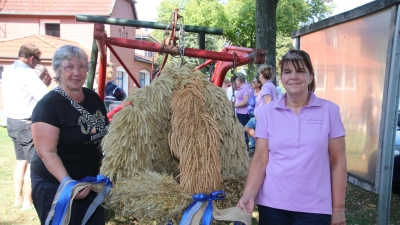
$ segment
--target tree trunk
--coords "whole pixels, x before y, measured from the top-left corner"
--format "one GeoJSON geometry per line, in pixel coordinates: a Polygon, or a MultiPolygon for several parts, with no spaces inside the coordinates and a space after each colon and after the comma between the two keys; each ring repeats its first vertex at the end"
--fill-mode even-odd
{"type": "MultiPolygon", "coordinates": [[[[265,63],[270,65],[274,68],[273,71],[274,75],[276,75],[276,67],[275,69],[276,61],[276,33],[277,29],[276,22],[276,12],[278,0],[256,0],[256,45],[257,49],[266,49],[266,59],[265,63]]],[[[275,78],[273,81],[275,82],[275,78]]]]}

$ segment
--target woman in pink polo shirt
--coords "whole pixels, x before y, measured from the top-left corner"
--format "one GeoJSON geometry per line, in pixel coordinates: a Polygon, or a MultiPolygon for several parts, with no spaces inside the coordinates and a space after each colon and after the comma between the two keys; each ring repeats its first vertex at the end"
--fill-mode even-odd
{"type": "MultiPolygon", "coordinates": [[[[236,83],[237,90],[236,95],[236,103],[235,101],[236,114],[239,121],[243,126],[244,127],[250,119],[247,106],[248,106],[248,101],[252,93],[252,89],[250,85],[246,82],[246,76],[242,73],[238,72],[237,74],[236,83]]],[[[244,131],[245,140],[247,146],[249,140],[247,135],[244,131]]]]}
{"type": "Polygon", "coordinates": [[[291,50],[283,56],[280,62],[281,74],[281,81],[287,92],[283,97],[263,106],[257,118],[256,141],[256,150],[250,166],[246,184],[243,194],[238,203],[239,207],[248,212],[253,212],[254,204],[258,204],[259,218],[259,224],[276,225],[288,225],[299,224],[316,225],[345,224],[345,196],[347,181],[347,174],[345,148],[345,131],[341,119],[339,107],[332,102],[319,98],[314,94],[315,86],[314,72],[310,58],[306,52],[299,50],[291,50]]]}

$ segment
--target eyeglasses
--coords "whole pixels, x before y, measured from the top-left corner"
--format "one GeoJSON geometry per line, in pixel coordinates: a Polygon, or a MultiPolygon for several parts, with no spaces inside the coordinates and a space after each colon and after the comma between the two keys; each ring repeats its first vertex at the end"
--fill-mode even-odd
{"type": "MultiPolygon", "coordinates": [[[[64,66],[60,66],[66,71],[64,72],[71,73],[74,71],[75,67],[75,66],[70,65],[65,67],[64,66]]],[[[81,65],[77,67],[78,72],[83,73],[87,72],[88,68],[87,66],[81,65]]]]}
{"type": "Polygon", "coordinates": [[[35,55],[32,56],[38,61],[38,65],[39,64],[41,63],[41,59],[39,58],[35,55]]]}

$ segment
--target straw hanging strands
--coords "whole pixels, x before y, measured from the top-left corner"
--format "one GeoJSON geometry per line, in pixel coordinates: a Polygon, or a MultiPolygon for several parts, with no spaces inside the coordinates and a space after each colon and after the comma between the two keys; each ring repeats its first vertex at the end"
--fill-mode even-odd
{"type": "Polygon", "coordinates": [[[102,149],[105,153],[100,173],[111,178],[115,185],[104,204],[123,216],[134,216],[139,219],[139,224],[145,224],[150,221],[157,221],[161,222],[172,218],[178,220],[183,210],[192,202],[191,193],[209,193],[218,189],[224,189],[227,196],[225,200],[216,202],[219,208],[234,207],[242,192],[249,162],[243,134],[243,127],[233,115],[232,109],[224,91],[208,81],[206,76],[199,72],[193,72],[190,68],[173,65],[164,69],[160,76],[149,85],[134,91],[125,101],[132,103],[115,114],[109,128],[109,132],[102,141],[102,149]]]}

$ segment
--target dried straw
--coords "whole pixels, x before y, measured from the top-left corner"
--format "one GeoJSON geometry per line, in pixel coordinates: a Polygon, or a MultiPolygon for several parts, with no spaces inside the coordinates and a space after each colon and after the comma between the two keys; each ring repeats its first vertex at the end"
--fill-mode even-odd
{"type": "Polygon", "coordinates": [[[190,203],[192,200],[192,196],[184,192],[179,186],[172,176],[162,175],[158,173],[146,171],[129,179],[121,179],[115,183],[111,193],[106,199],[106,205],[111,208],[117,213],[125,216],[138,218],[140,225],[150,221],[164,221],[173,218],[179,218],[181,211],[185,209],[190,203]]]}
{"type": "Polygon", "coordinates": [[[219,190],[222,179],[221,176],[221,159],[219,154],[222,137],[218,129],[217,123],[206,113],[205,106],[205,100],[203,96],[204,88],[202,81],[196,77],[192,83],[183,88],[179,88],[173,95],[171,102],[172,115],[171,119],[172,129],[169,140],[171,151],[180,161],[180,185],[182,189],[191,194],[202,193],[208,194],[216,190],[219,190]]]}
{"type": "Polygon", "coordinates": [[[115,185],[111,193],[106,199],[105,204],[121,215],[128,217],[134,215],[144,225],[147,221],[162,220],[179,217],[183,210],[191,201],[190,193],[208,193],[221,188],[227,192],[227,199],[219,203],[226,207],[234,207],[241,193],[241,188],[235,188],[243,184],[247,172],[249,160],[243,134],[243,127],[233,115],[233,111],[224,91],[208,81],[205,75],[198,72],[194,72],[189,68],[173,65],[165,68],[159,77],[149,85],[140,89],[136,89],[125,101],[132,103],[116,114],[109,128],[109,132],[102,141],[102,148],[105,154],[100,172],[111,178],[115,185]]]}

